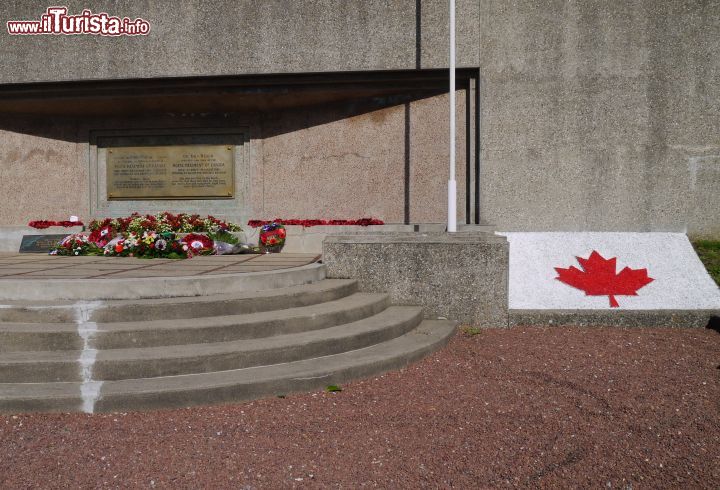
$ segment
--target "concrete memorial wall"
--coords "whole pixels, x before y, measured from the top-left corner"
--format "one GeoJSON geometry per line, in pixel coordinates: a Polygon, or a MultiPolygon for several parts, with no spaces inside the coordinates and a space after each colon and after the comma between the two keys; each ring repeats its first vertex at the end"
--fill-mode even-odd
{"type": "MultiPolygon", "coordinates": [[[[204,105],[187,96],[168,105],[136,101],[144,89],[115,96],[111,89],[60,106],[39,98],[20,102],[10,92],[33,82],[66,82],[76,88],[89,81],[224,75],[230,76],[427,70],[447,67],[447,17],[445,1],[349,1],[179,2],[174,10],[164,3],[118,1],[109,6],[92,1],[67,1],[69,12],[112,10],[111,14],[146,19],[152,27],[148,36],[13,36],[0,32],[0,226],[19,226],[33,219],[62,219],[71,214],[87,217],[130,210],[204,210],[240,220],[255,218],[354,218],[371,215],[391,223],[444,222],[447,169],[447,94],[398,89],[398,93],[375,96],[358,88],[352,96],[324,102],[302,94],[267,97],[259,90],[254,104],[233,102],[229,92],[204,105]],[[103,132],[132,135],[160,130],[181,136],[218,130],[243,134],[242,145],[235,145],[235,186],[232,199],[148,201],[107,201],[102,150],[92,138],[103,132]]],[[[481,221],[509,231],[666,231],[720,237],[720,80],[717,53],[720,48],[720,10],[716,2],[554,2],[458,0],[458,66],[480,70],[481,172],[479,176],[481,221]]],[[[47,4],[15,0],[0,6],[3,20],[40,18],[47,4]]],[[[459,161],[459,222],[465,222],[464,163],[459,161]]],[[[465,127],[466,97],[458,93],[458,128],[465,127]]],[[[459,130],[457,156],[465,156],[465,131],[459,130]]]]}

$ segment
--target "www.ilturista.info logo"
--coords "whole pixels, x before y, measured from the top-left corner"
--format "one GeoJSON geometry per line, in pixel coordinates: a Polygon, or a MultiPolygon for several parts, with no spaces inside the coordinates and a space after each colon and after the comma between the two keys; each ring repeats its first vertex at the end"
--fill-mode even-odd
{"type": "Polygon", "coordinates": [[[7,21],[8,33],[12,35],[37,35],[41,34],[68,35],[85,34],[107,36],[125,36],[146,35],[151,31],[149,22],[141,18],[134,19],[115,17],[103,12],[95,14],[88,9],[83,10],[80,15],[68,15],[68,8],[63,6],[49,7],[41,17],[39,21],[7,21]]]}

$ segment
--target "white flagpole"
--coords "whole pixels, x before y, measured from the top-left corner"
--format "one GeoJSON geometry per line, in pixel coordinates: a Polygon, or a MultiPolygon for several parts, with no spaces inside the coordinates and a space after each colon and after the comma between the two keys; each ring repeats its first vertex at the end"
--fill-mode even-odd
{"type": "Polygon", "coordinates": [[[456,213],[456,173],[455,169],[456,147],[455,143],[456,135],[456,116],[455,87],[456,83],[455,74],[455,0],[449,0],[450,8],[449,12],[450,22],[450,128],[450,169],[448,185],[448,213],[447,232],[457,232],[456,213]]]}

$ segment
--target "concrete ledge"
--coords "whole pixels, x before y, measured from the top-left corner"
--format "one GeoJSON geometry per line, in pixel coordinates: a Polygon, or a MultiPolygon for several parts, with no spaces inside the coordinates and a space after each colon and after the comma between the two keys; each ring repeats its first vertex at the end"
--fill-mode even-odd
{"type": "Polygon", "coordinates": [[[38,229],[26,226],[2,226],[0,229],[0,252],[18,252],[24,235],[41,235],[62,234],[69,235],[75,233],[80,233],[83,227],[51,227],[44,229],[38,229]]]}
{"type": "Polygon", "coordinates": [[[325,278],[325,268],[322,264],[314,263],[306,266],[260,272],[242,272],[235,274],[227,274],[195,276],[102,279],[3,279],[0,283],[0,301],[30,301],[65,300],[90,301],[108,299],[134,299],[202,296],[274,289],[317,282],[325,278]]]}
{"type": "Polygon", "coordinates": [[[717,322],[720,317],[720,310],[509,310],[509,326],[528,325],[598,327],[604,326],[621,327],[686,327],[703,328],[709,326],[713,322],[717,322]]]}
{"type": "MultiPolygon", "coordinates": [[[[418,232],[434,232],[441,233],[445,231],[446,224],[441,223],[399,224],[392,223],[383,225],[360,226],[356,225],[323,225],[308,227],[293,225],[286,225],[287,239],[283,252],[296,253],[321,253],[323,249],[323,242],[326,237],[331,235],[364,234],[376,235],[380,233],[390,233],[403,232],[407,233],[418,232]]],[[[479,231],[493,233],[496,227],[487,224],[475,225],[458,224],[459,231],[479,231]]],[[[252,229],[248,227],[245,232],[249,243],[257,244],[258,240],[259,228],[252,229]]]]}
{"type": "Polygon", "coordinates": [[[323,261],[327,267],[327,275],[331,278],[351,278],[359,281],[360,290],[370,292],[388,292],[394,304],[423,305],[426,318],[447,318],[471,325],[501,327],[507,326],[508,282],[508,244],[505,238],[487,233],[461,232],[451,234],[434,232],[420,233],[370,233],[331,235],[323,241],[323,261]]]}

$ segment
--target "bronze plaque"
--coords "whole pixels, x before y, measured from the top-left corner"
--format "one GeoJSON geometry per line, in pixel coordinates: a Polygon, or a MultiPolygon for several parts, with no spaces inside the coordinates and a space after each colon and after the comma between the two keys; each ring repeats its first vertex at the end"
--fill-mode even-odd
{"type": "Polygon", "coordinates": [[[23,235],[19,251],[21,253],[42,253],[47,254],[52,250],[57,247],[60,241],[67,237],[70,233],[65,234],[35,235],[23,235]]]}
{"type": "Polygon", "coordinates": [[[176,146],[116,147],[107,149],[107,200],[136,199],[226,199],[234,197],[234,145],[186,145],[176,146]]]}

